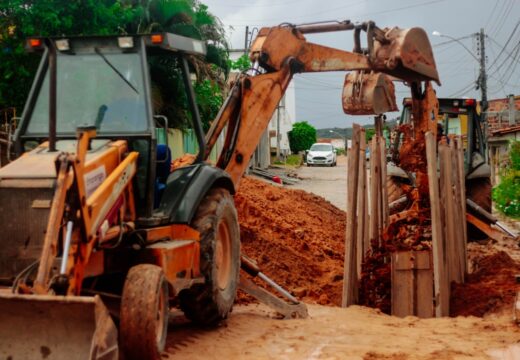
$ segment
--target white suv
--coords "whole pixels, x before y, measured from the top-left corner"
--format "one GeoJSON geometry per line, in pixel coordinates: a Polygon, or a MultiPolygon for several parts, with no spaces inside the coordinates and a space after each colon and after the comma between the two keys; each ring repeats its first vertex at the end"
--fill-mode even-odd
{"type": "Polygon", "coordinates": [[[306,162],[308,166],[317,165],[323,165],[336,166],[336,151],[332,145],[328,143],[314,143],[308,151],[306,157],[306,162]]]}

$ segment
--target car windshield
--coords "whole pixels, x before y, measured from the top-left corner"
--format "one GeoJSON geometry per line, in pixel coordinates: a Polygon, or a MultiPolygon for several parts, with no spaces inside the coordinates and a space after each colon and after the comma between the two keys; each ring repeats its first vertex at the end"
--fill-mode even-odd
{"type": "MultiPolygon", "coordinates": [[[[57,60],[57,134],[74,134],[78,126],[95,125],[99,134],[122,133],[142,133],[148,129],[145,100],[143,74],[140,55],[136,53],[98,53],[80,54],[67,54],[59,53],[57,60]]],[[[27,128],[27,134],[48,134],[49,98],[49,74],[47,71],[27,128]]]]}
{"type": "Polygon", "coordinates": [[[311,146],[310,151],[332,151],[332,145],[326,144],[315,144],[311,146]]]}

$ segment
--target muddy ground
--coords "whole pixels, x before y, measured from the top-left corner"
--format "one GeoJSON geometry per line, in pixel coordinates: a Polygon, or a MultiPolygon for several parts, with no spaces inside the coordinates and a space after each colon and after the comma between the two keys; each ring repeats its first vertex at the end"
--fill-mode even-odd
{"type": "Polygon", "coordinates": [[[505,357],[515,353],[515,346],[520,340],[520,331],[512,323],[508,317],[487,318],[465,317],[434,319],[419,319],[414,317],[398,318],[383,314],[376,310],[357,306],[346,309],[309,304],[310,318],[305,320],[277,320],[270,317],[270,312],[262,306],[257,305],[237,306],[226,323],[217,329],[202,331],[185,322],[182,317],[176,318],[172,323],[167,343],[167,359],[357,359],[361,360],[390,359],[398,360],[417,359],[515,359],[519,357],[505,357]]]}
{"type": "Polygon", "coordinates": [[[339,160],[337,168],[301,168],[298,175],[305,179],[296,186],[281,188],[256,179],[245,178],[235,199],[241,225],[242,251],[257,261],[265,273],[309,305],[310,318],[303,320],[277,320],[269,309],[254,303],[245,294],[239,294],[238,302],[228,320],[216,329],[198,330],[177,313],[171,324],[165,358],[180,359],[364,359],[520,359],[520,331],[512,320],[512,309],[518,285],[514,276],[520,273],[520,251],[516,242],[470,243],[469,253],[472,272],[464,285],[453,285],[452,317],[439,319],[397,318],[384,314],[379,310],[356,306],[345,309],[340,309],[344,246],[345,212],[333,205],[342,206],[345,197],[346,171],[343,161],[339,160]],[[324,196],[325,198],[295,188],[305,189],[324,196]]]}

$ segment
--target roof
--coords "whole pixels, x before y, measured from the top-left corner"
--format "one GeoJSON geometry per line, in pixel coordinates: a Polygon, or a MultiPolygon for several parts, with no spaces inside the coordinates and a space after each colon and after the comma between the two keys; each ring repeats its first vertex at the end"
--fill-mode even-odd
{"type": "Polygon", "coordinates": [[[492,131],[492,135],[494,136],[498,136],[507,134],[511,133],[520,132],[520,125],[514,125],[516,126],[506,127],[508,128],[503,128],[492,131]]]}

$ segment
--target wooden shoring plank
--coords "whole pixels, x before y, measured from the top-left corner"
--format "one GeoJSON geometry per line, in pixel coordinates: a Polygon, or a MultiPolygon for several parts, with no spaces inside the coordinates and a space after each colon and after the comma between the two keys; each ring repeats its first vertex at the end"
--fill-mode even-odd
{"type": "Polygon", "coordinates": [[[433,278],[432,263],[431,259],[432,255],[430,250],[414,252],[415,259],[415,301],[416,301],[414,314],[420,318],[429,318],[433,317],[434,313],[433,290],[433,278]]]}
{"type": "Polygon", "coordinates": [[[437,153],[439,177],[439,206],[441,215],[440,220],[441,233],[440,240],[440,244],[442,244],[442,251],[443,275],[443,280],[441,284],[441,296],[447,296],[448,300],[448,310],[449,308],[449,299],[451,295],[450,277],[449,273],[447,249],[448,248],[447,237],[446,218],[445,220],[446,212],[446,198],[447,194],[443,191],[444,187],[444,170],[440,163],[441,155],[442,148],[441,143],[438,143],[437,148],[438,149],[437,153]]]}
{"type": "Polygon", "coordinates": [[[369,210],[370,216],[369,215],[370,223],[370,234],[369,232],[370,241],[376,242],[378,243],[380,238],[378,231],[379,227],[378,220],[378,177],[377,167],[376,146],[377,146],[376,137],[374,136],[370,143],[370,177],[369,181],[370,187],[370,206],[369,210]]]}
{"type": "Polygon", "coordinates": [[[444,220],[446,234],[445,238],[446,242],[446,250],[449,284],[453,281],[459,282],[459,269],[456,263],[456,248],[455,244],[456,232],[455,228],[457,225],[454,220],[455,215],[453,190],[453,173],[450,146],[446,143],[441,143],[439,146],[440,161],[443,179],[441,191],[444,195],[444,202],[445,209],[444,213],[445,217],[445,222],[444,220]]]}
{"type": "Polygon", "coordinates": [[[365,190],[364,193],[364,215],[365,220],[364,225],[365,227],[363,236],[364,236],[363,242],[364,244],[363,249],[365,257],[367,253],[371,248],[370,238],[369,231],[370,227],[369,206],[369,195],[368,197],[369,189],[369,183],[367,167],[366,155],[361,159],[364,163],[365,190]]]}
{"type": "Polygon", "coordinates": [[[382,198],[381,196],[382,220],[382,224],[383,230],[389,225],[388,220],[389,222],[389,210],[388,197],[388,193],[386,185],[387,181],[386,154],[386,141],[384,137],[380,137],[380,146],[381,160],[380,169],[381,179],[380,181],[382,198]]]}
{"type": "Polygon", "coordinates": [[[414,315],[423,318],[429,318],[433,316],[433,279],[431,255],[431,250],[424,251],[397,251],[392,253],[391,268],[392,289],[391,300],[392,315],[403,317],[414,315]]]}
{"type": "Polygon", "coordinates": [[[356,252],[357,218],[357,196],[359,173],[359,159],[360,137],[361,128],[358,124],[354,124],[353,128],[352,145],[348,155],[347,190],[347,217],[346,226],[345,249],[344,270],[342,300],[342,307],[346,307],[357,303],[358,297],[357,267],[356,262],[357,257],[356,252]]]}
{"type": "Polygon", "coordinates": [[[381,154],[380,137],[375,134],[375,146],[374,144],[375,152],[374,154],[375,158],[375,172],[376,190],[375,194],[376,200],[376,204],[375,213],[377,217],[377,233],[378,239],[380,239],[383,231],[383,225],[382,198],[381,170],[381,154]]]}
{"type": "MultiPolygon", "coordinates": [[[[466,194],[465,179],[464,156],[464,152],[462,140],[459,136],[456,140],[457,158],[457,167],[459,175],[460,198],[461,208],[461,219],[462,223],[466,223],[466,194]]],[[[467,225],[462,226],[463,232],[463,273],[464,275],[462,280],[469,271],[468,266],[467,241],[468,241],[467,232],[467,225]]]]}
{"type": "Polygon", "coordinates": [[[465,223],[461,217],[461,209],[462,205],[460,203],[461,196],[460,191],[460,186],[458,166],[458,159],[455,141],[455,136],[450,136],[449,146],[451,159],[452,177],[453,198],[452,202],[453,206],[454,224],[454,234],[455,264],[457,267],[456,274],[457,272],[457,282],[462,283],[463,281],[464,275],[463,250],[464,252],[463,243],[463,226],[459,225],[465,223]]]}
{"type": "Polygon", "coordinates": [[[441,206],[439,194],[439,185],[437,171],[437,146],[435,136],[430,132],[425,133],[426,143],[426,151],[430,200],[432,233],[433,261],[434,279],[434,288],[435,310],[436,317],[449,316],[449,287],[447,282],[444,244],[443,239],[443,232],[441,214],[441,206]]]}
{"type": "Polygon", "coordinates": [[[391,262],[391,315],[402,317],[413,315],[414,313],[414,279],[413,266],[411,265],[407,266],[408,259],[412,256],[410,251],[397,251],[392,253],[391,262]]]}
{"type": "Polygon", "coordinates": [[[360,146],[358,154],[359,157],[358,162],[359,165],[358,176],[357,205],[357,235],[356,239],[357,243],[357,274],[358,280],[361,276],[361,269],[363,260],[366,250],[364,238],[365,240],[366,222],[368,221],[365,216],[366,208],[365,198],[366,186],[366,164],[365,157],[366,145],[365,130],[363,127],[360,132],[360,146]]]}

